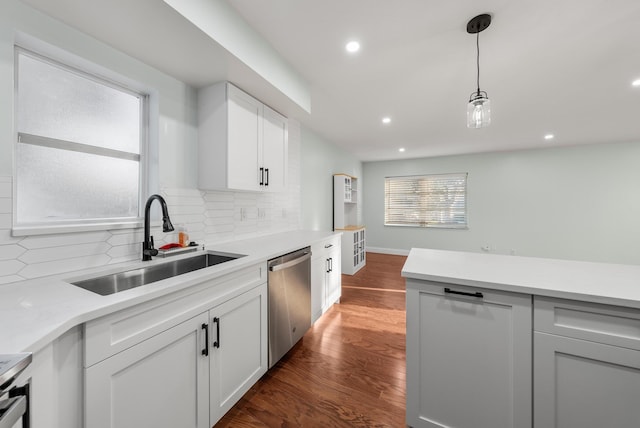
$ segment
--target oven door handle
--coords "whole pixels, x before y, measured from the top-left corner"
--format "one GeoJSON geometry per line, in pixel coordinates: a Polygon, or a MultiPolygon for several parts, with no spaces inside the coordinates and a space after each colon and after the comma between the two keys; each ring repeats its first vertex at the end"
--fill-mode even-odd
{"type": "Polygon", "coordinates": [[[0,428],[12,428],[23,416],[26,417],[27,405],[27,397],[23,396],[17,396],[0,402],[0,406],[3,410],[2,416],[0,416],[0,428]]]}
{"type": "Polygon", "coordinates": [[[311,258],[311,252],[309,251],[310,252],[306,252],[301,256],[297,258],[280,264],[273,265],[269,267],[269,270],[273,272],[288,268],[303,262],[311,258]]]}

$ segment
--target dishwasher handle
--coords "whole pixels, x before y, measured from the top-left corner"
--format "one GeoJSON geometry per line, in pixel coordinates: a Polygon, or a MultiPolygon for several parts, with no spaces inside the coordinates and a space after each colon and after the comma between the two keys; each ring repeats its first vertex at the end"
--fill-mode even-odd
{"type": "Polygon", "coordinates": [[[11,428],[21,419],[27,416],[27,396],[17,396],[0,402],[0,410],[2,410],[0,418],[0,428],[11,428]]]}
{"type": "Polygon", "coordinates": [[[270,271],[274,272],[294,266],[303,262],[310,259],[312,254],[310,251],[306,252],[301,256],[295,259],[288,261],[284,263],[274,265],[269,267],[270,271]]]}

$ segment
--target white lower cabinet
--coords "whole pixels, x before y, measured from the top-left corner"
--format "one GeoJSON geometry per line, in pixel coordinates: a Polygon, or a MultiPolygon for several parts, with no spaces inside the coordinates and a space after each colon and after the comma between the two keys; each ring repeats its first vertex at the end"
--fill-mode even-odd
{"type": "Polygon", "coordinates": [[[210,427],[214,424],[235,404],[268,369],[267,352],[268,348],[267,313],[267,288],[265,284],[213,309],[209,313],[210,338],[209,343],[210,359],[210,427]]]}
{"type": "Polygon", "coordinates": [[[85,426],[93,428],[191,428],[209,428],[217,422],[267,370],[267,286],[262,277],[264,268],[249,268],[221,280],[213,287],[209,286],[178,300],[170,297],[158,303],[152,302],[136,311],[134,307],[85,326],[86,334],[97,333],[86,343],[85,354],[99,361],[85,368],[85,426]],[[186,309],[193,304],[194,316],[156,333],[158,323],[166,324],[155,315],[161,311],[165,312],[165,319],[184,318],[181,314],[190,312],[186,309]],[[206,307],[207,296],[218,293],[211,308],[206,307]],[[145,338],[129,347],[128,337],[145,338]],[[232,284],[248,289],[238,295],[232,284]],[[119,351],[120,343],[128,343],[126,349],[119,351]],[[225,293],[232,294],[233,298],[224,298],[225,293]],[[260,285],[250,285],[260,280],[260,285]]]}
{"type": "Polygon", "coordinates": [[[407,424],[412,427],[445,428],[531,428],[531,390],[532,386],[531,363],[532,307],[531,296],[525,295],[408,279],[406,300],[407,304],[407,424]]]}
{"type": "Polygon", "coordinates": [[[536,297],[535,304],[534,359],[534,419],[536,428],[639,428],[640,422],[640,311],[616,307],[563,300],[536,297]]]}
{"type": "Polygon", "coordinates": [[[363,226],[362,228],[350,229],[345,229],[341,230],[342,234],[342,273],[349,275],[353,275],[366,265],[366,243],[365,232],[366,230],[363,226]]]}
{"type": "Polygon", "coordinates": [[[340,238],[338,235],[321,242],[313,244],[311,248],[312,253],[311,270],[311,292],[312,324],[336,302],[338,302],[341,296],[341,249],[340,238]]]}
{"type": "Polygon", "coordinates": [[[201,314],[109,358],[85,370],[85,426],[95,428],[159,428],[164,427],[209,428],[208,401],[209,375],[208,358],[201,353],[206,348],[202,326],[207,324],[207,314],[201,314]]]}

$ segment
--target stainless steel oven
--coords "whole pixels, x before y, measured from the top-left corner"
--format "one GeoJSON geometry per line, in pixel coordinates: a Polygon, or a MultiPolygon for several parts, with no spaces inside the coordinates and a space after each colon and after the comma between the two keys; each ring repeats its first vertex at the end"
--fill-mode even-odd
{"type": "Polygon", "coordinates": [[[16,385],[16,378],[30,363],[33,356],[29,353],[22,353],[18,354],[0,354],[0,428],[12,428],[21,420],[23,428],[28,428],[30,423],[29,418],[29,384],[21,385],[16,385]]]}

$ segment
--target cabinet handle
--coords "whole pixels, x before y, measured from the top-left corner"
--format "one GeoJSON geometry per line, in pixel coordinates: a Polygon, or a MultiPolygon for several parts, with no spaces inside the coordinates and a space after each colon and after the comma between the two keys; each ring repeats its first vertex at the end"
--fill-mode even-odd
{"type": "Polygon", "coordinates": [[[325,245],[324,248],[327,249],[332,247],[334,245],[332,244],[327,244],[329,245],[325,245]]]}
{"type": "Polygon", "coordinates": [[[326,269],[326,273],[329,273],[330,272],[329,265],[329,259],[327,258],[325,262],[327,263],[325,263],[326,269]]]}
{"type": "Polygon", "coordinates": [[[265,186],[268,186],[269,184],[269,169],[267,168],[265,168],[265,186]]]}
{"type": "Polygon", "coordinates": [[[205,332],[205,345],[201,352],[202,355],[207,356],[209,355],[208,347],[209,339],[209,333],[208,324],[203,323],[201,327],[205,332]]]}
{"type": "Polygon", "coordinates": [[[482,299],[483,297],[483,293],[479,292],[465,292],[452,290],[449,288],[444,288],[444,293],[447,294],[451,294],[467,296],[474,297],[482,299]]]}
{"type": "Polygon", "coordinates": [[[332,258],[329,258],[329,272],[332,272],[333,271],[333,267],[332,258]]]}
{"type": "Polygon", "coordinates": [[[213,347],[215,348],[219,348],[220,346],[220,320],[218,317],[214,317],[213,320],[213,321],[216,325],[216,341],[213,342],[213,347]]]}
{"type": "Polygon", "coordinates": [[[264,185],[264,168],[262,167],[259,168],[260,172],[260,180],[259,185],[262,186],[264,185]]]}

